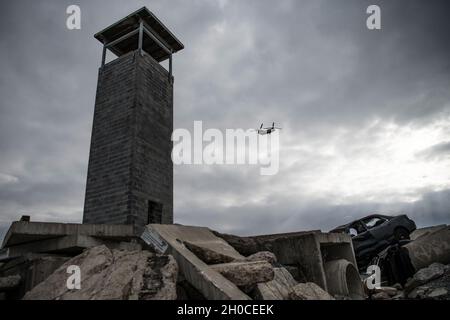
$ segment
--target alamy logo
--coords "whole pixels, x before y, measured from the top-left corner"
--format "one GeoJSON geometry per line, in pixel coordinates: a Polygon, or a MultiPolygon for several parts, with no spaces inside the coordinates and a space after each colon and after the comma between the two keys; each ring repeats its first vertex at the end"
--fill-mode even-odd
{"type": "Polygon", "coordinates": [[[278,173],[279,167],[279,134],[277,130],[269,134],[260,134],[256,131],[252,129],[226,129],[224,133],[218,129],[208,129],[203,132],[203,126],[202,121],[194,121],[194,128],[193,135],[186,129],[174,129],[172,136],[172,140],[174,144],[172,152],[172,160],[175,165],[187,164],[202,165],[260,165],[260,175],[274,175],[278,173]]]}
{"type": "Polygon", "coordinates": [[[367,275],[370,275],[365,279],[366,287],[370,290],[377,289],[381,287],[381,271],[379,266],[375,265],[369,265],[367,269],[367,275]]]}
{"type": "Polygon", "coordinates": [[[367,27],[370,30],[380,30],[381,28],[381,10],[379,6],[377,5],[371,5],[367,8],[366,13],[371,15],[366,19],[366,23],[367,27]]]}
{"type": "Polygon", "coordinates": [[[71,265],[67,267],[66,272],[70,275],[66,281],[66,285],[69,290],[80,290],[81,288],[81,271],[79,266],[75,265],[71,265]]]}
{"type": "Polygon", "coordinates": [[[71,5],[67,7],[66,12],[69,16],[67,17],[66,24],[67,29],[72,30],[80,30],[81,28],[81,10],[79,6],[77,5],[71,5]]]}

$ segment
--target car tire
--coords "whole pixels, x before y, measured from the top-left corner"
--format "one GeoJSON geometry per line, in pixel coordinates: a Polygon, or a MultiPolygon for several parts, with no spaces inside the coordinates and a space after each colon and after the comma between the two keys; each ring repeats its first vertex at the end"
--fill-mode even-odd
{"type": "Polygon", "coordinates": [[[410,238],[409,234],[410,234],[408,230],[404,228],[396,228],[394,232],[394,237],[396,241],[407,240],[411,239],[410,238]]]}

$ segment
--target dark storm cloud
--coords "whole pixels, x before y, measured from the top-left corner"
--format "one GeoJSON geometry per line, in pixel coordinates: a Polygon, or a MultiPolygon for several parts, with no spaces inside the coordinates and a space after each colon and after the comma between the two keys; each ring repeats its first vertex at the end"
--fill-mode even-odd
{"type": "MultiPolygon", "coordinates": [[[[21,213],[31,213],[35,220],[81,221],[97,74],[101,52],[100,44],[93,38],[93,34],[133,11],[145,5],[167,25],[185,45],[186,49],[174,56],[175,88],[175,127],[192,128],[193,120],[203,120],[204,127],[225,128],[247,128],[275,121],[283,127],[282,159],[290,159],[292,163],[283,165],[275,177],[260,177],[258,167],[175,167],[175,219],[180,223],[209,225],[227,232],[258,233],[313,228],[327,229],[369,211],[393,208],[408,210],[424,224],[442,222],[449,218],[445,196],[426,189],[423,199],[410,205],[398,201],[388,204],[367,199],[344,205],[336,205],[325,195],[320,195],[320,204],[307,193],[309,186],[296,187],[296,180],[303,181],[307,172],[324,168],[336,158],[312,152],[324,141],[330,140],[340,128],[355,132],[375,119],[383,123],[418,126],[447,119],[450,111],[450,44],[448,40],[450,3],[446,1],[375,1],[382,8],[382,31],[370,31],[365,27],[366,9],[373,1],[348,0],[332,1],[264,1],[186,0],[154,1],[78,1],[82,11],[82,30],[70,31],[65,28],[66,8],[72,1],[19,1],[3,3],[0,21],[0,37],[2,44],[0,55],[0,218],[5,223],[19,218],[21,213]]],[[[337,147],[344,148],[355,157],[368,151],[364,146],[376,142],[378,132],[363,136],[357,145],[347,146],[350,140],[340,141],[337,147]]],[[[428,151],[434,155],[443,154],[447,147],[439,144],[428,151]]]]}
{"type": "MultiPolygon", "coordinates": [[[[277,7],[263,1],[247,1],[240,3],[239,15],[233,6],[225,7],[223,20],[230,27],[241,24],[247,27],[252,36],[250,41],[242,34],[237,33],[235,41],[227,41],[233,45],[240,45],[244,53],[232,61],[220,60],[231,49],[225,45],[222,51],[213,51],[217,56],[212,58],[222,62],[213,69],[206,70],[200,80],[205,88],[202,96],[196,98],[195,111],[208,116],[212,112],[221,114],[229,124],[236,123],[236,113],[240,116],[240,123],[251,121],[257,109],[262,116],[305,127],[314,127],[323,123],[337,125],[359,124],[363,121],[372,117],[392,118],[407,121],[430,117],[447,107],[449,95],[449,44],[446,40],[450,25],[445,16],[447,3],[428,5],[417,11],[418,1],[381,1],[383,30],[378,32],[368,31],[365,27],[365,10],[370,3],[366,1],[318,1],[312,2],[288,1],[277,7]],[[240,78],[239,85],[228,91],[223,79],[235,83],[240,78]]],[[[201,64],[195,68],[202,70],[201,64]]],[[[198,113],[190,113],[191,117],[198,113]]]]}
{"type": "Polygon", "coordinates": [[[420,157],[424,157],[429,159],[433,159],[446,157],[450,157],[450,142],[442,142],[418,153],[419,158],[420,157]]]}
{"type": "Polygon", "coordinates": [[[411,203],[356,203],[348,205],[331,205],[324,203],[300,203],[296,201],[281,201],[276,204],[255,205],[249,204],[238,207],[231,207],[219,210],[212,204],[205,204],[201,207],[197,208],[188,207],[183,210],[181,219],[184,224],[206,226],[221,232],[235,233],[241,235],[258,235],[268,233],[278,233],[303,230],[317,230],[328,231],[338,226],[374,213],[393,215],[406,214],[415,221],[418,227],[443,224],[448,224],[450,213],[450,189],[441,191],[425,193],[421,200],[411,203]],[[233,212],[239,219],[239,223],[232,223],[228,216],[229,212],[233,212]]]}

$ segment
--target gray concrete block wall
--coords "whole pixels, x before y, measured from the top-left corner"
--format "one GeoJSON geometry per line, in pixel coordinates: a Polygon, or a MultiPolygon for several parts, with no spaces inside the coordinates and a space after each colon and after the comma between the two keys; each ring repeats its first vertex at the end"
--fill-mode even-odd
{"type": "Polygon", "coordinates": [[[132,210],[139,219],[139,224],[143,222],[173,224],[173,165],[171,159],[172,144],[171,139],[173,128],[173,87],[170,81],[168,72],[150,56],[145,54],[138,57],[137,81],[139,85],[137,89],[137,99],[136,112],[137,118],[136,125],[133,167],[133,182],[137,185],[131,189],[135,199],[132,210]],[[146,213],[148,206],[148,199],[163,204],[162,221],[154,220],[148,221],[146,214],[142,215],[140,213],[146,213]]]}
{"type": "Polygon", "coordinates": [[[167,71],[152,58],[146,54],[141,55],[136,51],[118,58],[100,69],[95,107],[84,211],[83,223],[101,223],[110,224],[133,223],[137,225],[144,225],[148,222],[157,223],[173,223],[173,167],[171,159],[172,142],[171,135],[173,128],[173,87],[169,79],[167,71]],[[150,201],[161,203],[163,207],[162,218],[156,219],[148,216],[150,201]]]}

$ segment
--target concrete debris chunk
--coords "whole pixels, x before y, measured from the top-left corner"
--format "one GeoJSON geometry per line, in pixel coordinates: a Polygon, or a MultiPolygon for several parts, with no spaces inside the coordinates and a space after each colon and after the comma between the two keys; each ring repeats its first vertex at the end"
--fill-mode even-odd
{"type": "Polygon", "coordinates": [[[443,225],[434,226],[417,229],[413,231],[410,235],[410,239],[414,241],[415,240],[421,237],[426,236],[433,233],[447,228],[447,225],[443,224],[443,225]]]}
{"type": "Polygon", "coordinates": [[[406,298],[404,292],[402,291],[401,290],[398,294],[392,297],[392,300],[402,300],[406,298]]]}
{"type": "Polygon", "coordinates": [[[87,250],[81,254],[68,261],[42,282],[24,296],[24,300],[123,300],[134,299],[151,300],[156,299],[169,300],[176,299],[176,284],[178,268],[176,263],[172,256],[155,254],[148,251],[125,251],[111,250],[104,246],[99,246],[87,250]],[[81,275],[80,290],[68,289],[67,283],[68,275],[67,270],[68,266],[79,266],[81,275]]]}
{"type": "Polygon", "coordinates": [[[429,298],[437,298],[442,296],[446,296],[448,293],[447,289],[443,288],[438,288],[433,290],[426,296],[429,298]]]}
{"type": "Polygon", "coordinates": [[[300,283],[293,287],[288,297],[292,300],[335,300],[329,293],[324,290],[314,283],[309,282],[307,283],[300,283]]]}
{"type": "Polygon", "coordinates": [[[334,294],[340,294],[359,299],[363,298],[363,288],[361,284],[361,280],[359,276],[351,237],[349,235],[340,233],[323,233],[319,231],[307,231],[303,232],[297,232],[256,236],[246,237],[242,237],[225,234],[214,233],[225,240],[240,253],[247,256],[262,251],[268,251],[274,253],[277,259],[277,262],[284,266],[292,266],[297,268],[297,272],[294,273],[298,280],[304,280],[306,282],[312,282],[334,294]],[[348,262],[341,269],[339,273],[339,278],[343,281],[334,281],[342,290],[332,292],[331,287],[338,288],[327,282],[334,277],[327,277],[326,264],[332,260],[344,260],[348,262]]]}
{"type": "Polygon", "coordinates": [[[273,265],[277,263],[277,259],[275,255],[271,252],[267,251],[260,251],[245,258],[245,261],[266,261],[273,265]]]}
{"type": "Polygon", "coordinates": [[[207,264],[218,264],[231,262],[235,260],[235,258],[213,249],[201,245],[188,242],[184,242],[185,246],[191,251],[200,259],[207,264]]]}
{"type": "Polygon", "coordinates": [[[398,294],[398,290],[396,288],[392,287],[381,287],[379,288],[375,288],[374,291],[375,294],[380,293],[385,293],[389,296],[392,297],[398,294]]]}
{"type": "Polygon", "coordinates": [[[419,286],[413,290],[408,294],[408,298],[413,299],[434,299],[438,300],[442,298],[446,299],[449,292],[446,288],[434,288],[427,286],[419,286]]]}
{"type": "Polygon", "coordinates": [[[211,268],[218,272],[230,281],[239,287],[250,288],[258,283],[265,282],[273,280],[274,276],[274,271],[270,263],[266,261],[251,261],[247,262],[235,262],[222,264],[212,265],[211,268]]]}
{"type": "Polygon", "coordinates": [[[413,299],[421,299],[425,298],[426,294],[429,290],[429,287],[424,286],[420,286],[418,287],[417,287],[408,294],[408,298],[413,299]]]}
{"type": "Polygon", "coordinates": [[[386,292],[381,292],[383,291],[376,293],[371,296],[371,299],[374,300],[390,300],[391,298],[391,296],[386,292]]]}
{"type": "Polygon", "coordinates": [[[168,252],[173,255],[177,262],[180,270],[180,275],[205,298],[211,300],[248,300],[251,298],[246,294],[232,282],[211,267],[214,265],[208,265],[184,245],[187,242],[192,243],[198,246],[206,247],[214,251],[222,253],[229,256],[236,257],[236,260],[246,259],[241,255],[232,247],[222,239],[214,235],[209,228],[188,226],[151,224],[148,227],[152,228],[162,239],[168,243],[168,252]]]}
{"type": "Polygon", "coordinates": [[[429,266],[425,268],[420,269],[405,285],[405,291],[410,292],[415,288],[422,285],[427,283],[444,275],[445,271],[445,265],[438,263],[434,263],[429,266]]]}
{"type": "Polygon", "coordinates": [[[255,299],[262,300],[285,300],[289,299],[289,295],[292,290],[297,284],[297,283],[287,269],[282,267],[278,268],[274,268],[274,279],[270,281],[263,283],[258,283],[254,295],[255,299]]]}
{"type": "Polygon", "coordinates": [[[372,293],[370,297],[371,300],[387,300],[400,299],[404,297],[404,295],[402,291],[394,287],[379,287],[381,288],[376,288],[370,291],[372,292],[372,293]]]}
{"type": "Polygon", "coordinates": [[[223,234],[212,230],[212,233],[216,236],[224,240],[235,249],[242,255],[247,256],[254,254],[260,251],[261,246],[256,240],[251,237],[243,237],[227,234],[223,234]]]}
{"type": "Polygon", "coordinates": [[[450,264],[450,226],[446,226],[445,228],[440,228],[435,231],[423,235],[403,246],[407,250],[410,261],[415,270],[419,270],[425,268],[434,263],[450,264]]]}

